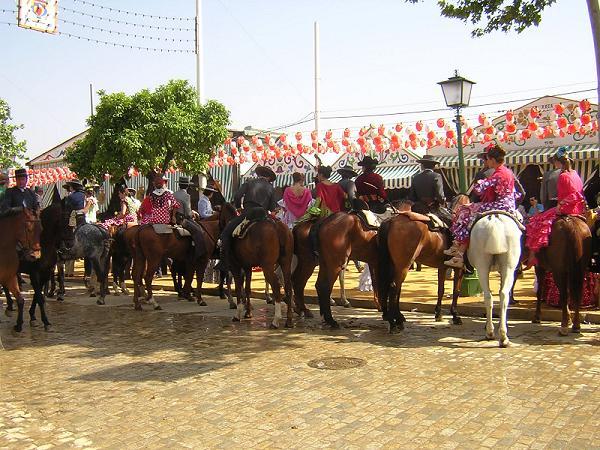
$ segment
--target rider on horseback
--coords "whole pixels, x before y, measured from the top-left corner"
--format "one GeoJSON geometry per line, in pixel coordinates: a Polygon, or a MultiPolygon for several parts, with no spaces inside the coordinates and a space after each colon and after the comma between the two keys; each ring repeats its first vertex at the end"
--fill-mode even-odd
{"type": "Polygon", "coordinates": [[[276,174],[269,168],[265,166],[258,166],[255,170],[257,177],[249,180],[242,185],[235,195],[234,199],[234,203],[237,208],[243,207],[240,215],[232,219],[225,227],[222,232],[220,238],[221,246],[219,267],[222,271],[230,269],[231,251],[231,244],[232,234],[235,229],[244,219],[250,210],[257,208],[263,208],[264,210],[273,212],[277,206],[274,188],[272,184],[276,178],[276,174]]]}
{"type": "Polygon", "coordinates": [[[16,169],[14,175],[16,183],[14,187],[7,189],[4,195],[0,209],[5,209],[15,207],[25,207],[33,211],[37,211],[40,206],[36,195],[33,190],[27,187],[28,179],[27,169],[16,169]]]}
{"type": "Polygon", "coordinates": [[[478,181],[474,188],[481,197],[481,202],[464,205],[457,211],[451,231],[454,237],[454,241],[451,247],[443,252],[454,257],[444,263],[449,267],[462,268],[464,264],[463,255],[468,246],[470,229],[478,213],[494,210],[502,210],[516,214],[515,203],[515,177],[511,170],[504,166],[505,151],[498,144],[491,144],[487,149],[487,154],[486,158],[488,166],[494,170],[493,174],[486,179],[478,181]]]}
{"type": "Polygon", "coordinates": [[[445,199],[442,176],[434,171],[435,166],[439,164],[431,155],[426,155],[422,158],[416,161],[421,164],[422,171],[412,177],[410,190],[408,195],[408,199],[413,202],[412,211],[422,214],[434,213],[443,220],[447,224],[451,224],[451,213],[444,207],[445,199]]]}
{"type": "Polygon", "coordinates": [[[377,214],[385,213],[386,209],[385,203],[387,199],[387,194],[384,187],[383,177],[373,172],[379,163],[377,160],[367,155],[357,164],[363,168],[363,173],[355,179],[356,190],[356,194],[359,200],[362,200],[368,204],[370,210],[377,214]]]}
{"type": "Polygon", "coordinates": [[[176,219],[178,224],[179,224],[190,233],[194,242],[194,254],[196,259],[202,257],[206,252],[206,246],[204,240],[202,229],[194,220],[194,213],[191,207],[191,197],[187,191],[188,187],[196,185],[187,178],[189,177],[180,177],[178,183],[180,189],[173,194],[179,203],[179,206],[176,210],[176,219]]]}
{"type": "Polygon", "coordinates": [[[179,207],[179,203],[170,190],[164,186],[169,179],[161,174],[156,174],[153,179],[154,190],[148,195],[144,199],[138,212],[141,218],[140,224],[172,224],[173,211],[179,207]]]}

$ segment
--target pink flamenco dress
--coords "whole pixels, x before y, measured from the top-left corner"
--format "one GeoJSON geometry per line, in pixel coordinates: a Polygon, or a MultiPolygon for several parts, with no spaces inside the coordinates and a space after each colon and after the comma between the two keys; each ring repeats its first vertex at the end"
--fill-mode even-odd
{"type": "Polygon", "coordinates": [[[468,243],[471,225],[477,214],[493,210],[501,210],[515,213],[515,202],[516,194],[514,186],[514,176],[511,170],[502,165],[495,169],[494,173],[490,177],[478,181],[474,187],[475,192],[480,195],[481,202],[464,205],[457,210],[451,230],[456,241],[461,244],[468,243]]]}
{"type": "MultiPolygon", "coordinates": [[[[557,195],[558,205],[530,218],[527,225],[526,244],[529,250],[535,253],[548,246],[553,223],[559,215],[581,215],[585,213],[586,209],[585,199],[583,195],[583,183],[576,171],[571,170],[562,172],[559,176],[557,186],[557,195]]],[[[547,272],[544,280],[541,280],[546,303],[550,306],[559,307],[559,292],[551,272],[547,272]]],[[[584,289],[581,303],[581,307],[588,308],[597,306],[597,301],[594,297],[594,287],[595,279],[586,271],[584,282],[584,289]]]]}

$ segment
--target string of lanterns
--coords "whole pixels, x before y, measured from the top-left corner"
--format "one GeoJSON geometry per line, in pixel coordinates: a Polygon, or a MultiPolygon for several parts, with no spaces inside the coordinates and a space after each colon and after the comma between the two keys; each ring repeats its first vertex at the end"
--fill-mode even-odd
{"type": "MultiPolygon", "coordinates": [[[[290,157],[301,154],[348,153],[359,157],[368,153],[426,150],[435,147],[456,148],[457,139],[454,123],[440,118],[432,122],[418,121],[410,126],[399,123],[390,128],[372,125],[360,129],[354,138],[349,128],[344,129],[340,138],[334,138],[331,130],[326,131],[324,140],[320,142],[316,131],[310,132],[310,145],[304,144],[304,135],[300,132],[295,132],[291,141],[286,134],[273,135],[267,134],[262,138],[254,136],[249,140],[241,136],[235,140],[228,138],[216,152],[209,163],[209,167],[241,164],[251,162],[267,161],[274,158],[290,157]]],[[[467,146],[492,142],[522,144],[531,139],[563,138],[570,135],[579,139],[598,132],[598,121],[592,117],[590,101],[586,100],[564,106],[561,102],[551,105],[551,113],[545,117],[536,106],[517,113],[511,110],[506,111],[503,121],[494,125],[484,113],[478,115],[478,124],[474,127],[463,117],[461,121],[463,146],[467,146]]]]}
{"type": "MultiPolygon", "coordinates": [[[[28,169],[28,187],[39,186],[51,184],[58,182],[71,180],[77,178],[76,174],[67,167],[51,167],[53,168],[28,169]]],[[[15,186],[14,175],[14,169],[8,169],[9,183],[9,187],[15,186]]]]}

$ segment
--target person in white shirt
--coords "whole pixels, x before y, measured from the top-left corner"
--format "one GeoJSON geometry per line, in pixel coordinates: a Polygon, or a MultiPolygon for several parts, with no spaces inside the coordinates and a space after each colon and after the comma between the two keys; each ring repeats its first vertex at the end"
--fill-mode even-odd
{"type": "Polygon", "coordinates": [[[214,193],[219,191],[207,186],[199,195],[198,208],[198,213],[201,219],[205,219],[212,216],[214,213],[210,199],[214,193]]]}

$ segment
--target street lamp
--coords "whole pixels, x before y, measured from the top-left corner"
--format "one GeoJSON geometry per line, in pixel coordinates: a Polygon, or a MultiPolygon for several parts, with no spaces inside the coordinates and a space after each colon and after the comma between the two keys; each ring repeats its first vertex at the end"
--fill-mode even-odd
{"type": "Polygon", "coordinates": [[[462,142],[462,136],[460,116],[460,109],[469,105],[472,87],[475,83],[464,78],[458,75],[458,71],[455,71],[455,75],[447,80],[437,83],[441,86],[447,106],[456,109],[456,116],[455,120],[457,131],[457,141],[459,164],[459,188],[462,194],[467,192],[465,172],[465,167],[462,142]]]}

